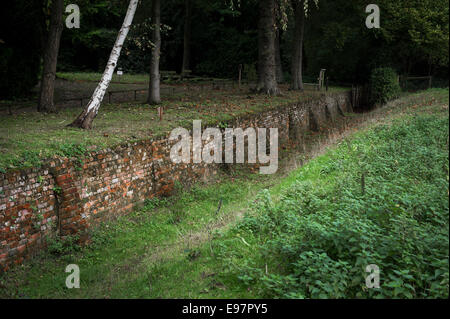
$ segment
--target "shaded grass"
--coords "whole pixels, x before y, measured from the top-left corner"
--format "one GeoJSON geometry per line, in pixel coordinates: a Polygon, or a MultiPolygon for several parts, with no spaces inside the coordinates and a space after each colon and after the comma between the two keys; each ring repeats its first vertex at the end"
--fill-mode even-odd
{"type": "MultiPolygon", "coordinates": [[[[209,227],[218,227],[233,221],[243,202],[255,192],[254,184],[257,176],[237,171],[232,181],[206,186],[197,186],[187,191],[178,187],[178,195],[167,200],[154,199],[146,202],[146,206],[142,209],[112,222],[103,223],[92,233],[92,243],[80,252],[75,247],[71,253],[60,256],[54,256],[49,253],[45,253],[30,264],[14,268],[0,280],[0,285],[8,285],[8,289],[1,289],[0,297],[31,297],[35,298],[50,297],[124,297],[128,298],[141,297],[169,297],[173,292],[159,290],[157,286],[159,281],[164,279],[163,273],[154,273],[154,265],[162,262],[178,260],[183,267],[190,265],[199,272],[207,272],[207,267],[195,266],[198,245],[205,241],[203,229],[209,227]],[[82,275],[82,289],[68,290],[64,288],[66,275],[63,270],[70,263],[79,264],[82,275]],[[219,199],[224,203],[220,212],[216,215],[219,199]]],[[[177,290],[191,291],[197,280],[198,273],[186,275],[182,268],[174,270],[183,278],[177,290]],[[188,280],[191,275],[192,283],[188,280]]],[[[256,188],[262,187],[268,180],[259,183],[256,188]]]]}
{"type": "Polygon", "coordinates": [[[236,117],[287,106],[292,103],[316,99],[322,95],[317,92],[310,92],[304,93],[288,91],[282,96],[270,98],[266,96],[250,94],[229,89],[225,91],[211,90],[202,92],[193,90],[173,95],[161,104],[164,108],[164,115],[163,120],[159,121],[156,108],[142,103],[103,104],[94,122],[94,129],[89,131],[66,127],[74,120],[82,108],[69,108],[63,109],[57,114],[43,114],[30,110],[9,115],[5,114],[0,117],[0,172],[18,168],[37,166],[44,160],[55,155],[62,156],[74,155],[63,151],[74,147],[83,150],[95,150],[144,139],[152,139],[165,136],[175,127],[192,128],[192,120],[202,120],[204,125],[219,125],[224,126],[229,121],[236,117]]]}
{"type": "MultiPolygon", "coordinates": [[[[71,81],[86,81],[99,82],[102,76],[102,73],[86,72],[58,72],[57,77],[71,81]]],[[[149,74],[128,74],[126,73],[119,77],[115,72],[113,75],[112,82],[131,83],[148,83],[149,79],[149,74]]]]}

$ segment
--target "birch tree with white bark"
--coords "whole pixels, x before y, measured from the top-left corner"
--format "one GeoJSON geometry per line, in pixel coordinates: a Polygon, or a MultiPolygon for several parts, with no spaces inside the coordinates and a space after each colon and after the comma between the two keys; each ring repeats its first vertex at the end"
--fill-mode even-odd
{"type": "Polygon", "coordinates": [[[130,0],[126,15],[122,26],[117,37],[104,72],[100,81],[87,105],[80,115],[69,126],[87,129],[91,129],[93,121],[97,115],[102,101],[110,83],[120,55],[123,45],[131,26],[139,1],[140,0],[130,0]]]}

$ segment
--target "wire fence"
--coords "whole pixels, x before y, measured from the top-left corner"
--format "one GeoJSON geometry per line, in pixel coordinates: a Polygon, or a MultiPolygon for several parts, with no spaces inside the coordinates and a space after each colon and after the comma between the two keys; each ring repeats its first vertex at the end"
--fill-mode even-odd
{"type": "MultiPolygon", "coordinates": [[[[208,82],[191,82],[178,85],[169,85],[161,87],[161,96],[168,98],[184,94],[187,92],[201,92],[213,90],[243,90],[245,89],[256,90],[258,83],[255,81],[243,79],[239,80],[233,79],[216,79],[208,82]]],[[[141,101],[146,101],[148,96],[148,86],[143,87],[115,90],[107,90],[102,103],[120,103],[141,101]]],[[[82,95],[66,98],[54,99],[59,108],[84,107],[89,101],[92,95],[82,95]]],[[[11,115],[13,108],[16,112],[18,110],[35,107],[36,101],[16,102],[1,109],[8,111],[11,115]]],[[[329,83],[328,77],[323,83],[323,87],[318,83],[304,83],[305,88],[316,90],[321,90],[328,91],[329,83]]],[[[135,85],[140,83],[119,83],[126,85],[135,85]]]]}

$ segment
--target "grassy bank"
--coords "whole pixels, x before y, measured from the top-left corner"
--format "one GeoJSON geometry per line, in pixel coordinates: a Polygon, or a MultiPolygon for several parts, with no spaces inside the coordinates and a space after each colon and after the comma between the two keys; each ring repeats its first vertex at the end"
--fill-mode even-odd
{"type": "Polygon", "coordinates": [[[253,290],[257,297],[280,298],[448,298],[449,280],[449,213],[448,190],[449,167],[448,150],[448,110],[434,114],[421,114],[416,112],[359,134],[341,144],[338,148],[315,160],[297,173],[294,184],[285,189],[279,201],[273,201],[269,191],[262,192],[254,206],[237,226],[223,237],[215,242],[224,280],[235,280],[232,285],[253,290]],[[381,275],[381,289],[366,289],[366,267],[373,264],[379,267],[381,275]]]}
{"type": "Polygon", "coordinates": [[[0,277],[0,297],[30,298],[84,297],[105,298],[366,298],[388,297],[399,298],[448,297],[449,273],[448,269],[449,239],[448,181],[449,177],[448,142],[448,90],[433,90],[407,96],[377,111],[373,125],[353,135],[302,167],[292,171],[289,175],[260,176],[238,171],[222,177],[221,182],[188,190],[180,190],[174,198],[148,201],[143,209],[93,230],[91,246],[82,249],[69,243],[50,242],[50,251],[0,277]],[[65,267],[71,263],[79,264],[81,271],[81,288],[69,290],[65,286],[65,267]],[[365,286],[365,266],[375,263],[380,269],[381,289],[368,290],[365,286]]]}

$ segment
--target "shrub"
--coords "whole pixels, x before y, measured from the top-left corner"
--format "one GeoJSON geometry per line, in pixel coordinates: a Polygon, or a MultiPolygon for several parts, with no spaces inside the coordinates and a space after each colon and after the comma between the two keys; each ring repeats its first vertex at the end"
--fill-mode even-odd
{"type": "Polygon", "coordinates": [[[393,99],[398,97],[401,89],[398,80],[398,76],[395,70],[385,67],[387,68],[378,68],[373,70],[371,76],[370,84],[371,88],[371,104],[383,104],[393,99]]]}

